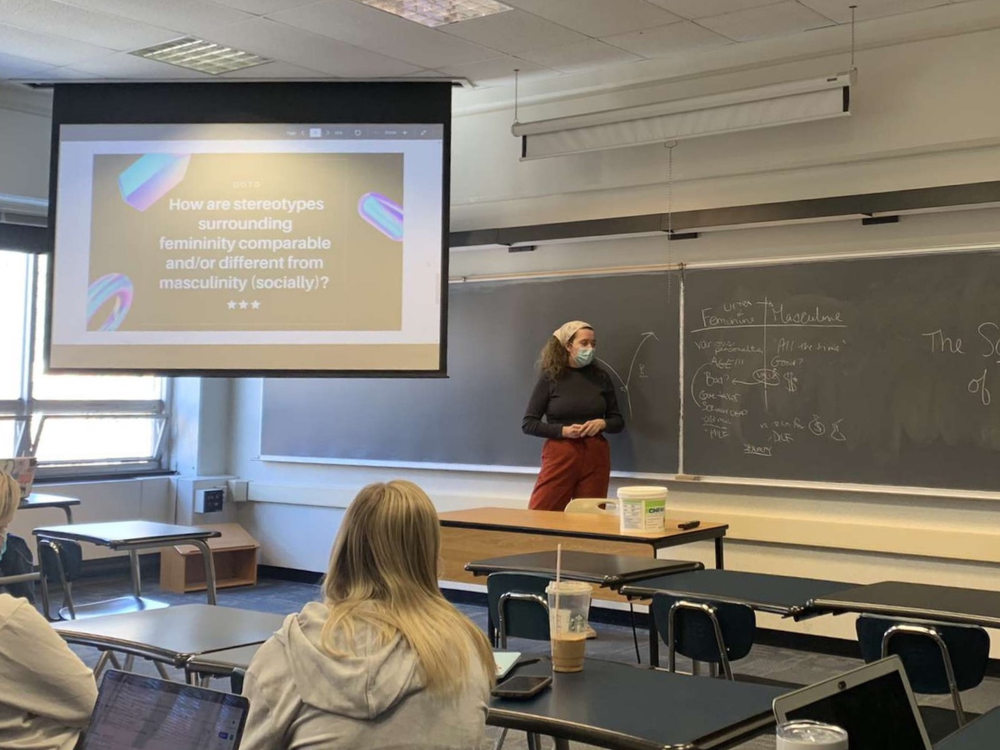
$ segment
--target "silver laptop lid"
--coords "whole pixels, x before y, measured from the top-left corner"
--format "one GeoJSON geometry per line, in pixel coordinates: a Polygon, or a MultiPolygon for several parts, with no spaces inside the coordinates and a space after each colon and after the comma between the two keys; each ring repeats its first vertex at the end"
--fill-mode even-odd
{"type": "Polygon", "coordinates": [[[774,699],[773,708],[778,722],[806,719],[837,725],[847,731],[850,750],[933,750],[927,734],[908,680],[898,656],[892,656],[774,699]]]}
{"type": "Polygon", "coordinates": [[[90,726],[85,734],[81,750],[238,750],[248,710],[248,701],[241,696],[110,669],[104,675],[90,726]]]}

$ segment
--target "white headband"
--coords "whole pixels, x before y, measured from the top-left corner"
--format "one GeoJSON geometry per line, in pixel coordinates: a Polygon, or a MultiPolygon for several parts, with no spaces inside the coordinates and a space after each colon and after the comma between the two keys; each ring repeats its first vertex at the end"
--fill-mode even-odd
{"type": "Polygon", "coordinates": [[[553,336],[558,339],[563,346],[567,346],[577,332],[582,328],[593,329],[590,324],[579,320],[575,320],[566,323],[553,332],[553,336]]]}

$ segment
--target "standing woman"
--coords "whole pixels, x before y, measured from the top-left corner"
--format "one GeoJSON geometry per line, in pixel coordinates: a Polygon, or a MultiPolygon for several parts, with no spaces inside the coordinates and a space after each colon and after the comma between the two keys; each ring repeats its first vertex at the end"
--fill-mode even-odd
{"type": "Polygon", "coordinates": [[[593,327],[582,321],[569,321],[554,332],[542,351],[540,361],[541,374],[533,391],[522,422],[522,432],[546,439],[542,452],[541,470],[530,499],[529,509],[563,511],[571,499],[578,497],[607,497],[610,475],[610,450],[603,433],[618,433],[624,429],[624,420],[619,410],[615,387],[608,373],[595,363],[596,336],[593,327]]]}

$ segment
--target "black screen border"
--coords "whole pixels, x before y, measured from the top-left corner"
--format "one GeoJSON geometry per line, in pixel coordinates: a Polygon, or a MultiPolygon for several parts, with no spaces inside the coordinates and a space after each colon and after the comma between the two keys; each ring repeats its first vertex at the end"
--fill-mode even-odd
{"type": "Polygon", "coordinates": [[[47,252],[53,260],[47,282],[48,289],[44,331],[44,364],[46,372],[109,375],[153,375],[163,377],[357,378],[447,377],[451,143],[451,82],[328,82],[306,81],[280,82],[204,82],[68,83],[54,85],[52,121],[47,252]],[[60,133],[62,125],[97,124],[246,124],[299,123],[333,124],[337,123],[394,124],[398,123],[437,124],[443,125],[442,164],[442,198],[439,361],[437,370],[316,370],[170,369],[51,367],[53,297],[60,133]]]}

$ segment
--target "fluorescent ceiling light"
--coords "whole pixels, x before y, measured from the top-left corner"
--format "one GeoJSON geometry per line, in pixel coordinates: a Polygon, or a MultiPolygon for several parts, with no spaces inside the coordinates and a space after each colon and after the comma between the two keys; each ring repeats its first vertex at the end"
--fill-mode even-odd
{"type": "Polygon", "coordinates": [[[426,26],[435,27],[456,23],[476,18],[484,17],[512,10],[513,8],[495,0],[359,0],[364,4],[426,26]]]}
{"type": "Polygon", "coordinates": [[[271,60],[251,53],[192,37],[185,37],[131,52],[132,55],[215,75],[251,67],[271,62],[271,60]]]}
{"type": "Polygon", "coordinates": [[[512,127],[513,134],[522,139],[522,160],[643,145],[846,116],[850,114],[850,89],[853,83],[853,73],[835,75],[705,96],[530,122],[516,122],[512,127]]]}

